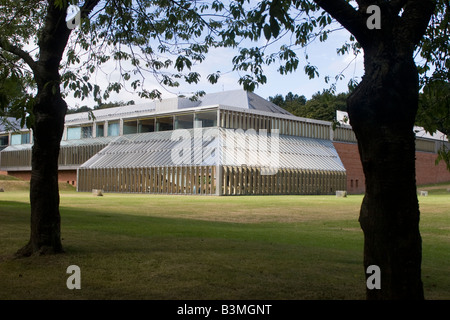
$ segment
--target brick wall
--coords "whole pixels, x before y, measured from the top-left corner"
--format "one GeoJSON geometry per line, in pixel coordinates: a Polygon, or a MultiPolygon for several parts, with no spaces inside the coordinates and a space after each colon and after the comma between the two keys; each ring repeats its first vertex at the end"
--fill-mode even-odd
{"type": "MultiPolygon", "coordinates": [[[[58,181],[61,182],[66,182],[72,185],[76,186],[77,180],[77,174],[76,170],[60,170],[58,176],[58,181]]],[[[9,171],[8,174],[9,175],[13,176],[25,181],[30,181],[31,177],[31,172],[29,171],[9,171]]]]}
{"type": "MultiPolygon", "coordinates": [[[[357,144],[334,142],[334,145],[347,171],[347,191],[350,193],[363,193],[365,189],[365,180],[361,162],[359,156],[357,144]]],[[[445,163],[441,161],[436,167],[435,160],[437,156],[435,153],[421,152],[416,152],[416,182],[418,185],[425,184],[429,184],[450,181],[450,173],[446,168],[445,163]]]]}
{"type": "Polygon", "coordinates": [[[358,148],[356,144],[350,143],[345,143],[333,142],[334,146],[338,153],[345,168],[347,172],[347,192],[355,194],[359,193],[363,193],[365,190],[365,179],[361,162],[359,156],[358,148]]]}
{"type": "Polygon", "coordinates": [[[438,155],[434,153],[420,152],[416,152],[416,178],[417,184],[429,184],[433,183],[446,182],[450,181],[450,173],[447,169],[445,164],[442,160],[436,167],[435,161],[438,155]]]}

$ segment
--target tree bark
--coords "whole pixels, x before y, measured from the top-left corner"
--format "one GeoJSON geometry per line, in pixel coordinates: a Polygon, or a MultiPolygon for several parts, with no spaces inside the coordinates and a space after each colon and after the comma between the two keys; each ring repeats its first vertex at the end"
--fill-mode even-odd
{"type": "Polygon", "coordinates": [[[64,126],[64,119],[67,109],[67,105],[61,96],[59,67],[70,33],[65,22],[66,8],[59,8],[51,3],[48,8],[45,24],[39,39],[39,59],[33,67],[33,71],[38,90],[33,108],[34,121],[33,128],[32,166],[30,186],[31,221],[31,230],[29,243],[16,253],[21,256],[28,256],[35,253],[59,253],[63,251],[61,240],[60,223],[58,177],[58,158],[64,126]]]}
{"type": "MultiPolygon", "coordinates": [[[[31,224],[30,241],[17,252],[17,256],[27,256],[37,253],[43,254],[48,253],[58,253],[63,252],[61,240],[58,177],[58,161],[60,146],[64,128],[64,120],[67,109],[67,105],[62,97],[60,89],[61,78],[59,72],[60,64],[71,32],[65,21],[68,4],[55,5],[54,1],[48,1],[47,12],[42,30],[39,30],[39,61],[34,61],[31,56],[18,47],[0,42],[1,47],[23,59],[32,69],[38,90],[33,108],[34,121],[33,130],[32,167],[30,186],[31,224]]],[[[87,0],[81,8],[81,14],[85,19],[100,0],[87,0]]]]}
{"type": "Polygon", "coordinates": [[[345,0],[313,0],[354,35],[364,51],[365,75],[356,89],[349,97],[347,103],[350,122],[357,138],[359,151],[366,180],[366,192],[361,207],[359,221],[364,233],[364,265],[367,279],[373,275],[367,274],[367,268],[372,265],[379,266],[381,273],[381,289],[367,289],[367,299],[424,299],[423,286],[421,279],[421,261],[422,251],[419,224],[420,215],[416,190],[415,171],[415,137],[413,129],[418,106],[418,73],[413,58],[413,54],[425,32],[437,1],[429,0],[381,1],[374,2],[357,0],[358,10],[351,6],[345,0]],[[366,9],[369,4],[377,4],[380,9],[381,29],[370,29],[366,24],[367,17],[366,9]]]}
{"type": "Polygon", "coordinates": [[[384,46],[390,50],[372,50],[365,50],[365,76],[360,84],[348,100],[348,109],[350,121],[358,141],[359,152],[366,180],[366,191],[361,208],[359,221],[364,233],[364,267],[366,271],[369,265],[377,265],[381,272],[381,289],[367,289],[367,299],[424,299],[421,277],[421,236],[419,230],[419,212],[415,176],[415,135],[413,130],[418,104],[418,75],[411,51],[397,50],[395,44],[384,46]]]}
{"type": "Polygon", "coordinates": [[[32,150],[32,168],[30,186],[31,222],[31,228],[30,239],[27,245],[18,252],[19,255],[28,256],[35,253],[43,254],[52,253],[59,253],[63,252],[61,240],[59,203],[58,174],[58,159],[60,146],[64,125],[64,117],[67,107],[66,102],[59,96],[45,92],[38,94],[34,108],[35,123],[33,128],[34,138],[34,142],[32,150]]]}

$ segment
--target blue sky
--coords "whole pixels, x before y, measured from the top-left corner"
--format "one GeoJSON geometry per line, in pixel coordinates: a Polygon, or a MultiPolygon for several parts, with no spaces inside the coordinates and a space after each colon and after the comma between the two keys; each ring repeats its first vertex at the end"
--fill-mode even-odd
{"type": "MultiPolygon", "coordinates": [[[[300,59],[299,67],[294,73],[286,75],[280,75],[277,70],[277,63],[264,68],[267,79],[267,83],[258,87],[254,92],[266,99],[277,94],[285,95],[289,92],[305,96],[308,100],[315,93],[329,87],[334,81],[334,77],[344,71],[345,78],[336,84],[338,93],[347,91],[347,82],[353,77],[360,81],[363,71],[363,55],[361,54],[356,58],[351,54],[343,56],[337,55],[336,49],[344,44],[349,38],[349,33],[343,29],[331,33],[328,40],[322,43],[318,41],[312,43],[306,48],[299,48],[297,54],[300,59]],[[305,74],[303,69],[306,63],[303,55],[306,49],[311,64],[318,67],[319,77],[311,80],[305,74]],[[330,77],[330,83],[326,84],[324,80],[325,75],[330,77]]],[[[161,91],[164,99],[180,94],[187,94],[200,90],[210,93],[232,90],[241,88],[238,82],[239,76],[238,72],[232,72],[232,59],[238,51],[231,49],[219,48],[210,51],[206,56],[205,61],[193,67],[193,71],[199,72],[201,76],[200,84],[192,85],[182,84],[177,88],[162,88],[151,75],[146,75],[145,86],[146,90],[157,89],[161,91]],[[211,85],[206,79],[207,75],[220,70],[222,74],[217,84],[211,85]]],[[[125,101],[134,100],[136,104],[146,101],[139,98],[137,94],[126,90],[116,94],[111,94],[109,101],[125,101]]],[[[113,80],[117,76],[114,72],[108,75],[99,72],[96,77],[90,80],[105,88],[108,82],[113,80]]],[[[86,105],[90,107],[96,105],[95,101],[74,99],[71,93],[66,99],[70,108],[86,105]]],[[[105,69],[114,70],[113,66],[105,69]]]]}

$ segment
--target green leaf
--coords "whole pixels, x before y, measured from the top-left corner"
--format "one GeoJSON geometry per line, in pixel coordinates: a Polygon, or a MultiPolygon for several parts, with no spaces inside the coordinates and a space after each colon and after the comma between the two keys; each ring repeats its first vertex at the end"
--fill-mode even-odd
{"type": "Polygon", "coordinates": [[[280,27],[276,19],[272,17],[270,19],[270,27],[272,35],[276,38],[277,37],[278,37],[280,31],[280,27]]]}
{"type": "Polygon", "coordinates": [[[271,38],[272,33],[271,26],[267,24],[265,24],[263,28],[264,35],[267,41],[269,41],[271,38]]]}

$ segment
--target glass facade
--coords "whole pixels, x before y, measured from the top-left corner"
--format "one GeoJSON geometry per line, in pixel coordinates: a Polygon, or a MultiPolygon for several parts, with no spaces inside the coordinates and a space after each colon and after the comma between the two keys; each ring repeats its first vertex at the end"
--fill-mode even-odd
{"type": "Polygon", "coordinates": [[[0,138],[0,146],[7,146],[9,143],[9,135],[1,135],[0,138]]]}
{"type": "Polygon", "coordinates": [[[156,131],[169,131],[174,129],[174,121],[173,116],[170,116],[166,117],[161,117],[156,119],[156,131]]]}
{"type": "Polygon", "coordinates": [[[202,128],[205,127],[213,127],[217,126],[217,111],[210,111],[206,112],[200,112],[195,114],[195,119],[196,121],[200,121],[201,123],[202,128]]]}
{"type": "Polygon", "coordinates": [[[194,115],[192,114],[187,114],[185,115],[181,115],[175,116],[175,129],[189,129],[193,128],[194,119],[194,115]]]}
{"type": "Polygon", "coordinates": [[[15,145],[26,144],[30,143],[30,133],[28,132],[26,133],[12,134],[11,137],[11,145],[15,145]]]}
{"type": "Polygon", "coordinates": [[[92,138],[92,126],[84,126],[80,127],[71,127],[67,128],[67,140],[72,140],[81,139],[92,138]]]}
{"type": "Polygon", "coordinates": [[[97,124],[96,127],[96,137],[104,137],[105,132],[104,131],[104,125],[102,122],[101,124],[97,124]]]}
{"type": "Polygon", "coordinates": [[[113,122],[109,122],[108,125],[108,136],[119,136],[120,132],[120,125],[119,121],[115,121],[113,122]]]}
{"type": "Polygon", "coordinates": [[[130,121],[124,121],[123,126],[123,134],[134,134],[138,132],[138,122],[137,120],[134,120],[130,121]]]}
{"type": "Polygon", "coordinates": [[[139,132],[141,133],[150,132],[154,132],[155,130],[155,118],[151,118],[149,119],[141,119],[139,122],[139,132]]]}

